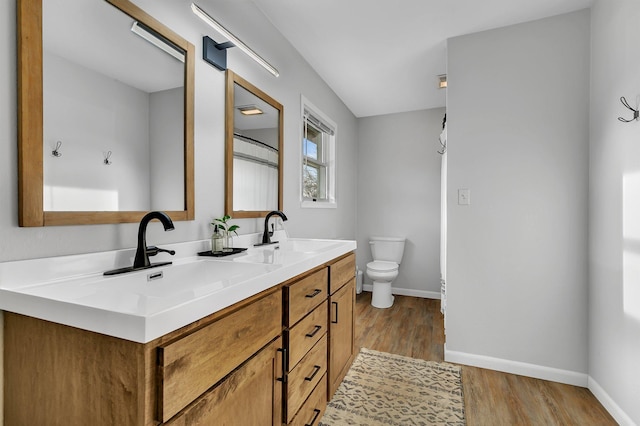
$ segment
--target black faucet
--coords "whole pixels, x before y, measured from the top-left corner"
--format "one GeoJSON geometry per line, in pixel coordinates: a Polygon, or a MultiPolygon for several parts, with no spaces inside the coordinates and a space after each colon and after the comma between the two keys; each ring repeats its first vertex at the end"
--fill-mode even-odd
{"type": "Polygon", "coordinates": [[[174,256],[175,251],[163,249],[154,246],[146,247],[146,231],[148,223],[157,218],[163,225],[166,232],[174,229],[173,222],[165,212],[153,211],[146,214],[140,221],[138,233],[138,241],[133,266],[121,268],[104,272],[104,275],[114,275],[159,266],[171,264],[173,262],[162,262],[151,264],[149,260],[149,256],[153,256],[161,252],[166,252],[174,256]]]}
{"type": "Polygon", "coordinates": [[[264,231],[262,239],[262,245],[266,244],[270,244],[272,243],[270,237],[274,234],[268,230],[268,223],[270,218],[275,215],[279,216],[283,221],[287,221],[288,220],[286,216],[283,212],[279,211],[272,211],[267,214],[265,218],[264,231]]]}
{"type": "Polygon", "coordinates": [[[174,230],[174,226],[172,221],[166,213],[157,211],[152,211],[154,212],[147,213],[140,221],[138,233],[138,243],[133,266],[134,269],[149,267],[151,264],[149,260],[149,252],[146,245],[146,230],[149,222],[154,219],[158,219],[163,225],[165,231],[174,230]]]}

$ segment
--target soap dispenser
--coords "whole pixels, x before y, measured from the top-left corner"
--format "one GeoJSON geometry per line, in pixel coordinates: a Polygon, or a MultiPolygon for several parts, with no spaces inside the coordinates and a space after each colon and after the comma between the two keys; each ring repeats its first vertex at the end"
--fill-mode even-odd
{"type": "Polygon", "coordinates": [[[211,251],[214,253],[219,253],[223,251],[223,237],[218,228],[218,225],[215,225],[214,230],[214,232],[211,239],[211,251]]]}

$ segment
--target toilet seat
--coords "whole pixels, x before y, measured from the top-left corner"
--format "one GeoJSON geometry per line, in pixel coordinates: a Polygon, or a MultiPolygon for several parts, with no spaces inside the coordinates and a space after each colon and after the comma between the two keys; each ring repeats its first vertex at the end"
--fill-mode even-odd
{"type": "Polygon", "coordinates": [[[367,264],[367,269],[374,272],[391,272],[398,271],[399,266],[396,262],[382,261],[373,261],[368,263],[367,264]]]}

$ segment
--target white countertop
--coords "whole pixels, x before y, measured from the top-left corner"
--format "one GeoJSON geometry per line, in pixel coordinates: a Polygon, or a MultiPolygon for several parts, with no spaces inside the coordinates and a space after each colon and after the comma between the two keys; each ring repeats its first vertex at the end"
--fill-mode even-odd
{"type": "Polygon", "coordinates": [[[163,253],[150,259],[152,263],[171,260],[174,264],[113,276],[103,276],[104,271],[132,264],[135,250],[126,250],[0,263],[0,309],[133,341],[145,343],[225,308],[356,249],[355,240],[325,240],[291,239],[275,234],[281,243],[253,248],[256,234],[239,238],[235,245],[250,248],[245,252],[221,258],[197,256],[198,252],[208,250],[210,246],[208,240],[185,243],[163,245],[163,248],[177,250],[175,258],[163,253]]]}

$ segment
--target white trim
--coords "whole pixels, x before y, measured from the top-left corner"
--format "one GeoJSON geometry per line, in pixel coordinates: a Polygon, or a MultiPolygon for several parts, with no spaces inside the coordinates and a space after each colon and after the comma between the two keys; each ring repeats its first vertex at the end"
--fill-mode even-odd
{"type": "Polygon", "coordinates": [[[587,387],[589,376],[585,373],[548,367],[527,363],[472,354],[448,350],[445,343],[445,361],[460,364],[468,365],[508,373],[577,386],[583,387],[587,387]]]}
{"type": "MultiPolygon", "coordinates": [[[[440,299],[440,292],[429,291],[412,289],[406,289],[402,288],[392,287],[392,294],[422,298],[429,299],[440,299]]],[[[363,284],[363,291],[373,292],[373,284],[363,284]]]]}
{"type": "Polygon", "coordinates": [[[301,207],[304,208],[316,208],[320,209],[325,208],[337,208],[337,204],[334,199],[334,201],[319,201],[313,202],[315,201],[302,200],[301,203],[301,207]]]}
{"type": "Polygon", "coordinates": [[[336,123],[319,109],[304,96],[301,93],[300,114],[300,122],[298,150],[299,152],[299,174],[298,172],[299,186],[298,194],[301,208],[311,208],[315,209],[330,208],[337,208],[338,189],[337,186],[338,177],[337,162],[337,147],[338,127],[336,123]],[[332,129],[334,133],[331,137],[333,138],[332,146],[328,147],[328,161],[327,163],[330,175],[329,179],[330,185],[328,196],[330,200],[318,201],[316,202],[302,199],[302,177],[303,155],[300,143],[304,134],[305,109],[311,111],[315,117],[319,118],[332,129]]]}
{"type": "Polygon", "coordinates": [[[638,426],[622,409],[590,375],[588,378],[588,388],[614,419],[622,426],[638,426]]]}

